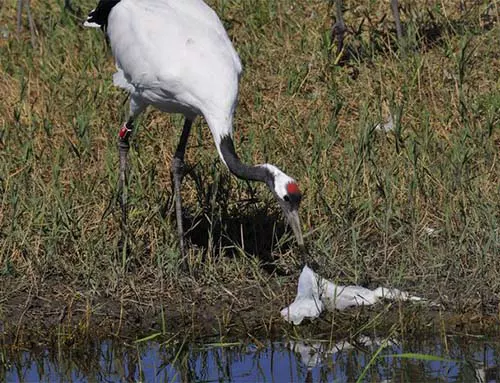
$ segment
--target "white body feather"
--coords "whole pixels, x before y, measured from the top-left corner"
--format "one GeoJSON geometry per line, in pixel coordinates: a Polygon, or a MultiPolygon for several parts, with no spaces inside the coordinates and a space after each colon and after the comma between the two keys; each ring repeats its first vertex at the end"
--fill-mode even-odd
{"type": "Polygon", "coordinates": [[[183,114],[190,118],[200,115],[204,116],[213,134],[218,150],[221,137],[232,134],[232,118],[237,101],[238,83],[242,69],[240,60],[230,41],[222,24],[215,12],[201,0],[121,0],[110,12],[108,22],[107,31],[118,70],[114,77],[114,84],[129,91],[132,97],[131,114],[135,115],[141,112],[145,106],[151,105],[165,112],[183,114]]]}

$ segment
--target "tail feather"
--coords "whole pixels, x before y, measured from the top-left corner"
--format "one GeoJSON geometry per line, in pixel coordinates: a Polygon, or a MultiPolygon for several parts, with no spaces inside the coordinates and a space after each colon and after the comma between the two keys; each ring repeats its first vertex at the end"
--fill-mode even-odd
{"type": "Polygon", "coordinates": [[[86,27],[93,28],[100,28],[103,26],[93,21],[94,19],[94,14],[96,10],[97,9],[94,9],[90,11],[86,21],[85,21],[83,25],[86,27]]]}
{"type": "Polygon", "coordinates": [[[96,8],[89,12],[87,19],[83,24],[85,27],[106,29],[109,15],[113,7],[121,1],[119,0],[100,0],[96,8]]]}

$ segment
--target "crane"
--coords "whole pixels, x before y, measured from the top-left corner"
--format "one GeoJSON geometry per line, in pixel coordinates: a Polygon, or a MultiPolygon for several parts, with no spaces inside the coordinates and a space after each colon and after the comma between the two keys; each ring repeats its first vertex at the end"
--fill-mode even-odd
{"type": "Polygon", "coordinates": [[[115,60],[117,70],[113,77],[113,84],[126,90],[130,93],[129,116],[118,132],[119,163],[120,167],[119,188],[121,195],[122,225],[126,225],[127,213],[127,197],[125,189],[129,143],[137,116],[149,105],[168,113],[181,113],[185,116],[184,124],[171,166],[174,185],[175,205],[180,254],[185,257],[185,249],[182,210],[181,185],[184,172],[184,156],[193,121],[198,116],[203,116],[212,134],[220,159],[235,176],[241,179],[264,182],[276,199],[293,231],[299,246],[303,247],[303,239],[298,211],[302,196],[296,181],[273,164],[249,165],[241,162],[235,150],[233,139],[233,119],[237,102],[239,78],[242,72],[241,62],[219,18],[213,10],[201,0],[100,0],[95,9],[90,12],[83,26],[100,28],[107,34],[115,60]]]}

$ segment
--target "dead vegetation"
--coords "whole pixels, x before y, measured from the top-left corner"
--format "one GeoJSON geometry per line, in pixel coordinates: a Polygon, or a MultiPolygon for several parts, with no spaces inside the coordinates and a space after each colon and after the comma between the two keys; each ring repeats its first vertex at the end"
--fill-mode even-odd
{"type": "MultiPolygon", "coordinates": [[[[250,163],[275,162],[298,180],[306,193],[301,212],[309,251],[322,274],[343,284],[390,285],[441,301],[449,311],[498,314],[500,286],[499,179],[500,66],[498,4],[493,1],[400,2],[405,40],[398,44],[387,4],[349,1],[345,14],[347,29],[345,57],[336,65],[331,54],[335,49],[328,37],[333,15],[327,1],[211,1],[224,22],[245,66],[236,120],[236,145],[242,159],[250,163]],[[393,119],[393,130],[381,133],[375,126],[393,119]]],[[[139,314],[144,303],[159,313],[171,310],[173,305],[186,314],[190,306],[179,298],[196,294],[195,305],[207,294],[206,307],[219,304],[266,307],[255,311],[256,320],[269,317],[271,303],[278,313],[280,303],[294,295],[298,255],[271,198],[261,186],[239,182],[221,165],[203,119],[197,120],[186,158],[192,169],[183,186],[190,243],[190,273],[180,273],[172,204],[169,166],[180,129],[180,118],[150,110],[141,121],[133,142],[130,204],[131,252],[119,253],[119,210],[116,202],[117,168],[116,132],[126,113],[126,96],[112,86],[113,61],[102,33],[81,28],[82,14],[75,15],[53,0],[44,0],[30,4],[35,26],[16,32],[16,8],[6,4],[0,7],[0,216],[0,314],[5,322],[15,306],[15,327],[44,314],[33,309],[33,299],[40,299],[58,318],[74,300],[91,313],[100,312],[100,302],[136,302],[139,314]],[[55,309],[46,302],[61,302],[55,309]]],[[[85,0],[79,7],[91,10],[93,3],[85,0]]],[[[214,318],[220,329],[230,324],[214,318]]]]}

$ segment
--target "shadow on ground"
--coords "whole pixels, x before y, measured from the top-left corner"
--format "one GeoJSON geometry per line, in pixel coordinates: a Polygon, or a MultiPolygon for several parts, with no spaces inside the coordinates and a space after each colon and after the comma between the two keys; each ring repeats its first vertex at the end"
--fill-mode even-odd
{"type": "Polygon", "coordinates": [[[185,227],[188,228],[186,235],[188,243],[204,250],[206,254],[210,251],[217,255],[223,250],[226,257],[238,256],[243,251],[249,256],[258,258],[261,262],[263,269],[271,273],[275,272],[279,274],[284,273],[276,265],[277,258],[273,253],[283,253],[289,250],[293,245],[292,238],[281,214],[266,205],[258,204],[254,201],[241,202],[241,209],[235,208],[219,211],[217,215],[205,210],[202,214],[192,215],[184,210],[184,217],[185,227]]]}

